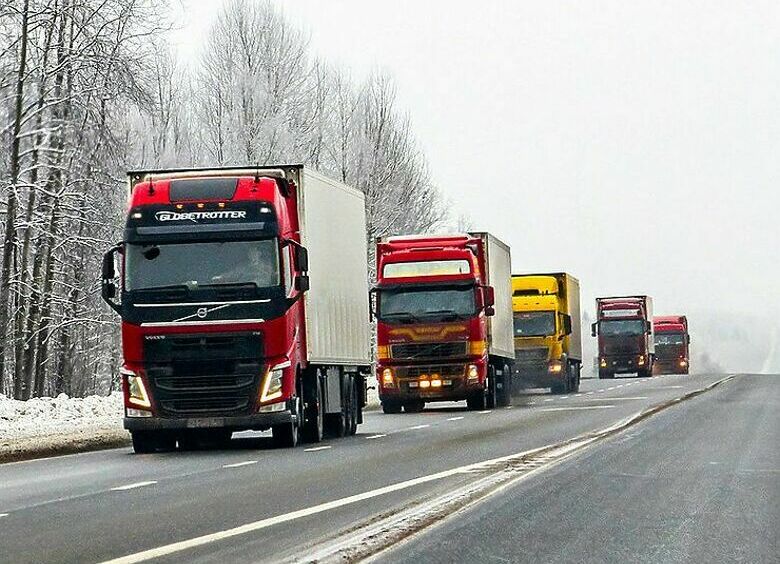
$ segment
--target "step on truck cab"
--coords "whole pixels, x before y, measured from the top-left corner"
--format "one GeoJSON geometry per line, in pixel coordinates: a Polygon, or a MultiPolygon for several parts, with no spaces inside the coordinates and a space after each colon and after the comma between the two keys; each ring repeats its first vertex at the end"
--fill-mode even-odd
{"type": "Polygon", "coordinates": [[[672,316],[658,316],[653,318],[656,351],[655,362],[656,366],[655,370],[659,373],[689,374],[690,354],[689,348],[690,340],[687,318],[683,315],[674,315],[672,316]]]}
{"type": "Polygon", "coordinates": [[[121,317],[123,364],[121,378],[125,408],[124,427],[131,432],[136,453],[228,439],[233,431],[271,429],[276,444],[293,447],[300,438],[317,443],[325,432],[336,435],[354,434],[365,404],[365,378],[371,366],[368,302],[366,224],[363,193],[299,165],[186,170],[135,171],[128,173],[130,196],[123,239],[103,256],[102,297],[121,317]]]}
{"type": "Polygon", "coordinates": [[[636,296],[596,298],[597,321],[592,325],[592,335],[598,337],[599,368],[599,378],[613,378],[618,373],[636,373],[639,377],[652,376],[655,353],[655,344],[652,320],[653,302],[652,297],[642,295],[636,296]]]}
{"type": "Polygon", "coordinates": [[[487,232],[458,235],[431,235],[392,237],[377,242],[377,276],[372,308],[377,320],[377,360],[376,371],[383,410],[387,413],[422,410],[426,402],[466,400],[469,408],[481,410],[510,403],[512,368],[514,353],[512,337],[511,282],[511,260],[509,247],[487,232]]]}
{"type": "Polygon", "coordinates": [[[582,360],[582,351],[579,280],[569,274],[563,273],[545,274],[521,274],[512,276],[514,325],[515,367],[515,382],[518,386],[528,388],[549,387],[553,393],[564,393],[579,390],[582,360]]]}

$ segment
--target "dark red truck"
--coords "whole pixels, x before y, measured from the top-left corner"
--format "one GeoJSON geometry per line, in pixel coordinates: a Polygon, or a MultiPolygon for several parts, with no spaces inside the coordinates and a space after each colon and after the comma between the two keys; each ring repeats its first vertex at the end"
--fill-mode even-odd
{"type": "Polygon", "coordinates": [[[661,316],[653,318],[656,350],[656,373],[669,373],[688,374],[690,361],[689,347],[690,341],[687,318],[683,315],[676,315],[672,316],[661,316]]]}
{"type": "Polygon", "coordinates": [[[631,296],[596,298],[597,322],[592,325],[592,336],[598,336],[599,370],[599,379],[613,378],[618,373],[636,373],[639,377],[652,376],[655,353],[655,345],[652,318],[653,302],[651,296],[631,296]]]}

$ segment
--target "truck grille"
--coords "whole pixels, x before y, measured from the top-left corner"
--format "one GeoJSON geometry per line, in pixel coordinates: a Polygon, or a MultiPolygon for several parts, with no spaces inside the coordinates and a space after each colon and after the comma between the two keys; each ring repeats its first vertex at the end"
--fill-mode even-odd
{"type": "Polygon", "coordinates": [[[466,356],[468,349],[468,343],[463,340],[458,342],[417,343],[409,343],[392,345],[391,350],[392,357],[401,359],[408,358],[444,358],[462,356],[466,356]]]}
{"type": "Polygon", "coordinates": [[[144,346],[145,370],[162,416],[180,416],[189,414],[232,415],[249,414],[257,395],[260,378],[265,369],[261,336],[255,333],[237,333],[233,334],[203,334],[167,335],[163,338],[146,339],[144,346]]]}
{"type": "Polygon", "coordinates": [[[398,376],[401,378],[417,378],[424,375],[438,374],[443,377],[463,377],[465,364],[456,364],[454,365],[432,365],[398,367],[398,376]]]}
{"type": "Polygon", "coordinates": [[[515,349],[515,355],[516,363],[527,363],[541,361],[546,361],[548,358],[548,348],[531,348],[529,349],[515,349]]]}

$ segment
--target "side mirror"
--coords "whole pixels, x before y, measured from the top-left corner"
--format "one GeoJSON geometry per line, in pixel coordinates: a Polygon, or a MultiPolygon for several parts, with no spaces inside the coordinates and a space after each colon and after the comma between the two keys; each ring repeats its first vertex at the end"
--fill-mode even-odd
{"type": "Polygon", "coordinates": [[[691,340],[690,335],[687,335],[687,343],[690,344],[691,342],[691,340]]]}
{"type": "Polygon", "coordinates": [[[653,332],[653,326],[651,321],[646,321],[646,331],[649,335],[650,334],[653,332]]]}
{"type": "Polygon", "coordinates": [[[495,308],[491,305],[485,307],[485,316],[488,317],[494,316],[496,312],[495,313],[495,308]]]}
{"type": "Polygon", "coordinates": [[[294,285],[296,290],[302,293],[307,292],[310,288],[310,279],[308,274],[300,274],[295,277],[294,285]]]}
{"type": "Polygon", "coordinates": [[[115,255],[121,248],[118,244],[105,253],[102,260],[101,271],[101,297],[109,306],[117,312],[120,312],[120,305],[114,301],[117,293],[117,287],[114,281],[116,277],[115,262],[115,255]]]}
{"type": "Polygon", "coordinates": [[[378,316],[378,310],[377,306],[379,289],[375,287],[369,290],[369,318],[372,323],[378,316]]]}
{"type": "Polygon", "coordinates": [[[483,286],[483,297],[484,307],[487,308],[491,307],[495,305],[495,294],[493,286],[483,286]]]}
{"type": "Polygon", "coordinates": [[[297,270],[301,272],[308,272],[309,269],[308,252],[306,248],[301,246],[295,245],[296,252],[295,257],[297,270]]]}
{"type": "Polygon", "coordinates": [[[597,322],[594,322],[591,326],[591,335],[594,337],[598,336],[597,335],[597,322]]]}
{"type": "Polygon", "coordinates": [[[571,315],[565,314],[562,316],[563,326],[563,335],[566,336],[572,334],[572,320],[571,315]]]}

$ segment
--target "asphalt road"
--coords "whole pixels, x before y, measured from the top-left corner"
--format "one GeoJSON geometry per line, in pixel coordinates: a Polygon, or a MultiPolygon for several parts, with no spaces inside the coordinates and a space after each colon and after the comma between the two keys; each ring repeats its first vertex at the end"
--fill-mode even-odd
{"type": "MultiPolygon", "coordinates": [[[[459,404],[436,405],[420,414],[385,415],[371,411],[356,436],[288,450],[272,449],[268,436],[236,438],[228,450],[135,455],[127,448],[0,465],[0,562],[98,562],[164,547],[156,562],[275,561],[298,557],[361,524],[421,500],[435,499],[475,478],[461,467],[555,443],[609,426],[640,411],[722,379],[722,374],[691,376],[659,376],[648,379],[584,380],[580,394],[556,397],[541,392],[516,398],[513,408],[471,413],[459,404]]],[[[778,378],[763,376],[739,376],[710,391],[672,408],[468,510],[470,518],[448,521],[380,556],[388,561],[532,560],[618,560],[627,550],[651,560],[676,560],[681,550],[723,561],[744,547],[747,560],[776,553],[778,462],[778,378]],[[476,552],[466,554],[456,543],[465,537],[476,552]],[[704,534],[717,542],[706,544],[700,537],[704,534]]]]}

